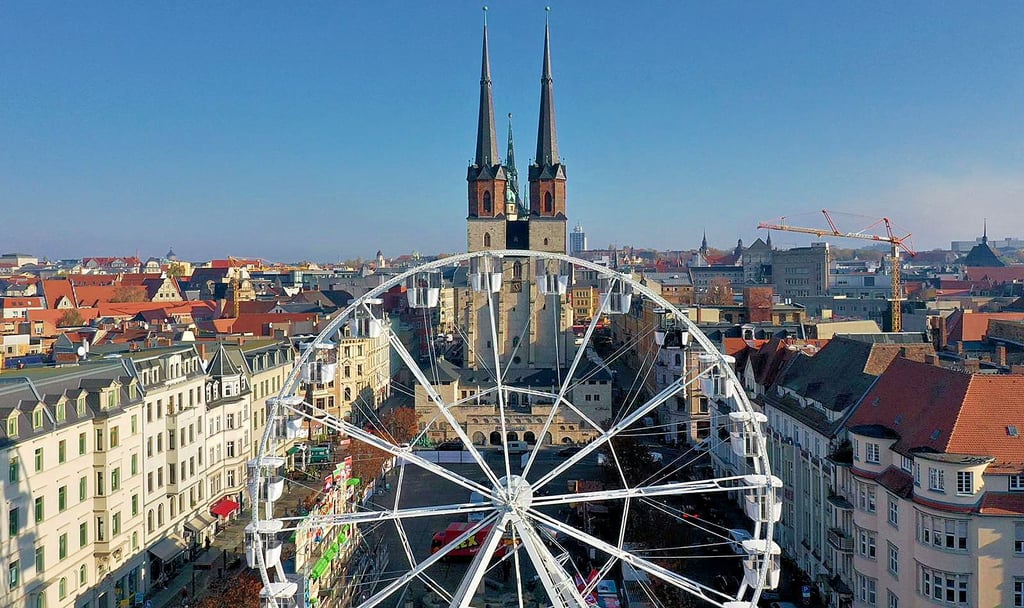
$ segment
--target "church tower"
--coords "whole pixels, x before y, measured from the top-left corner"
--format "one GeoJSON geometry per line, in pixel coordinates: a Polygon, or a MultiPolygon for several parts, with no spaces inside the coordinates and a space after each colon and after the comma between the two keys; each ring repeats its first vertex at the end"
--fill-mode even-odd
{"type": "Polygon", "coordinates": [[[486,16],[483,31],[483,42],[476,152],[474,162],[467,170],[468,194],[467,243],[469,252],[493,249],[504,249],[506,243],[505,208],[507,181],[506,172],[498,155],[498,144],[494,114],[493,94],[489,62],[489,52],[486,16]]]}
{"type": "Polygon", "coordinates": [[[550,51],[550,29],[546,22],[541,82],[541,94],[536,157],[529,168],[530,196],[530,216],[529,241],[532,250],[566,253],[566,233],[567,223],[565,193],[566,174],[564,165],[560,163],[558,152],[550,51]]]}

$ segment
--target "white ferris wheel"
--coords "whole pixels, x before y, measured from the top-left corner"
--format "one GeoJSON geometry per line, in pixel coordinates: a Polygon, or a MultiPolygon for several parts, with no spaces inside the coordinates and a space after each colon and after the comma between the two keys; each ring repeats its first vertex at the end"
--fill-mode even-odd
{"type": "Polygon", "coordinates": [[[251,515],[246,537],[247,558],[263,579],[262,605],[277,608],[342,606],[524,608],[613,608],[623,600],[660,606],[665,593],[684,598],[682,605],[755,606],[763,591],[778,586],[780,552],[771,534],[781,515],[780,480],[771,474],[763,428],[766,418],[749,403],[727,360],[681,310],[638,280],[594,263],[559,254],[504,250],[455,255],[395,275],[351,303],[309,342],[277,398],[272,400],[258,455],[248,466],[251,515]],[[413,407],[416,426],[399,437],[392,410],[413,407]],[[354,394],[337,386],[357,368],[366,387],[354,394]],[[384,297],[403,298],[404,318],[384,314],[384,297]],[[282,509],[285,497],[303,491],[311,496],[301,509],[282,509]],[[341,403],[316,397],[314,389],[334,391],[341,403]],[[364,365],[387,370],[376,385],[364,365]],[[363,463],[363,479],[353,476],[363,463]]]}

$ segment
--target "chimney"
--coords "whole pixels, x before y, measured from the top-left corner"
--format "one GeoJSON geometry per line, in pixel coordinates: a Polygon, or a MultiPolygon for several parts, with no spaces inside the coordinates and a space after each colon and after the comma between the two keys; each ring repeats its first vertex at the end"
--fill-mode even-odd
{"type": "Polygon", "coordinates": [[[976,374],[980,372],[980,360],[976,358],[968,358],[963,360],[962,364],[964,368],[968,373],[972,374],[976,374]]]}
{"type": "Polygon", "coordinates": [[[942,366],[939,357],[935,354],[929,354],[924,354],[924,362],[929,365],[942,366]]]}
{"type": "Polygon", "coordinates": [[[1005,345],[997,345],[995,350],[996,358],[996,362],[1001,366],[1007,366],[1007,350],[1005,345]]]}

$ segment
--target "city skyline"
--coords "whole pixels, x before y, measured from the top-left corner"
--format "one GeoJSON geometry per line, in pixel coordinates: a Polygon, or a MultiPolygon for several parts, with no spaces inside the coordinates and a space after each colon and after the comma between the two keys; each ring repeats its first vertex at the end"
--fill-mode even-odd
{"type": "MultiPolygon", "coordinates": [[[[369,6],[312,4],[283,11],[265,4],[147,6],[107,4],[96,6],[9,5],[0,10],[0,69],[5,75],[0,165],[5,220],[0,228],[0,248],[55,258],[88,255],[161,255],[171,245],[184,260],[247,256],[286,261],[326,261],[411,252],[451,252],[464,250],[465,162],[473,156],[482,18],[479,4],[369,6]]],[[[568,189],[569,227],[583,223],[592,249],[615,243],[666,249],[695,249],[705,229],[712,245],[754,240],[757,222],[787,216],[793,224],[822,225],[817,209],[891,217],[922,251],[980,235],[985,216],[993,239],[1024,235],[1024,219],[1014,212],[1024,198],[1024,44],[1015,34],[1024,17],[1021,5],[861,4],[826,8],[807,3],[768,8],[731,3],[710,6],[651,3],[629,7],[602,3],[551,7],[552,59],[561,155],[572,176],[568,189]]],[[[514,115],[520,172],[531,162],[536,127],[545,3],[495,4],[488,12],[496,116],[514,115]]],[[[777,247],[807,243],[789,234],[772,236],[777,247]]]]}

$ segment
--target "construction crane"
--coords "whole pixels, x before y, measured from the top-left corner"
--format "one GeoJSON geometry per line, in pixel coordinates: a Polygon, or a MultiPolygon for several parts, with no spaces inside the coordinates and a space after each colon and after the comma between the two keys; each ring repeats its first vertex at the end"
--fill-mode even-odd
{"type": "Polygon", "coordinates": [[[902,332],[902,310],[901,303],[904,299],[902,289],[902,283],[900,267],[900,250],[906,251],[911,257],[917,254],[906,244],[911,234],[900,237],[894,234],[892,225],[889,219],[884,217],[874,222],[859,232],[842,232],[838,228],[826,209],[821,210],[828,224],[829,229],[811,228],[791,226],[784,223],[785,218],[780,218],[782,223],[776,224],[763,222],[758,225],[759,229],[776,230],[810,234],[820,237],[827,236],[868,240],[890,244],[891,277],[892,291],[890,305],[891,332],[902,332]],[[885,225],[885,235],[868,234],[867,232],[880,225],[885,225]]]}

